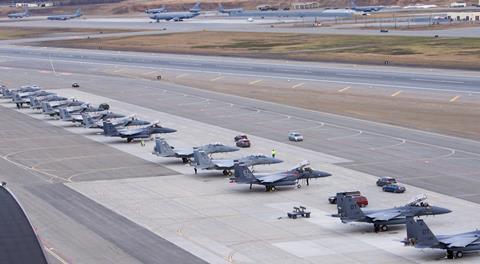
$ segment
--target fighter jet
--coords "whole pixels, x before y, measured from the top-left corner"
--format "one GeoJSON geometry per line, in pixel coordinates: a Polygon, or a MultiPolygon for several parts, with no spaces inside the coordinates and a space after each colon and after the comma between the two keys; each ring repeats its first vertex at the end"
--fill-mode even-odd
{"type": "Polygon", "coordinates": [[[56,95],[57,94],[51,94],[53,95],[39,96],[30,96],[29,99],[30,103],[29,104],[32,109],[42,109],[42,102],[61,101],[68,100],[68,98],[56,95]]]}
{"type": "Polygon", "coordinates": [[[2,87],[0,91],[2,95],[1,99],[2,98],[13,98],[14,94],[22,92],[31,92],[41,90],[41,89],[39,86],[35,85],[25,85],[27,86],[22,86],[18,89],[8,89],[4,87],[2,87]]]}
{"type": "Polygon", "coordinates": [[[218,12],[223,13],[229,14],[229,15],[233,13],[239,13],[244,12],[244,9],[242,8],[237,8],[225,9],[221,3],[219,3],[218,6],[218,12]]]}
{"type": "Polygon", "coordinates": [[[414,247],[422,249],[428,248],[437,249],[442,249],[447,251],[447,259],[459,258],[463,258],[464,252],[479,251],[480,249],[480,231],[478,230],[464,233],[449,235],[434,235],[422,219],[414,220],[412,216],[407,216],[406,224],[407,228],[407,238],[402,242],[406,245],[414,246],[414,247]]]}
{"type": "Polygon", "coordinates": [[[162,7],[158,8],[147,9],[146,8],[145,13],[150,14],[162,13],[167,11],[166,7],[164,6],[166,5],[162,5],[162,7]]]}
{"type": "Polygon", "coordinates": [[[419,197],[404,206],[396,207],[388,209],[372,210],[363,210],[358,207],[357,203],[353,200],[351,196],[346,196],[338,192],[337,197],[337,203],[338,215],[331,215],[335,217],[340,217],[342,223],[356,222],[373,223],[375,232],[383,231],[387,231],[389,225],[398,225],[406,223],[406,216],[412,215],[415,216],[422,216],[444,214],[452,212],[448,209],[429,205],[426,201],[426,196],[419,197]]]}
{"type": "Polygon", "coordinates": [[[82,16],[81,11],[81,9],[77,9],[75,13],[73,14],[56,15],[50,16],[47,17],[48,20],[63,20],[63,21],[75,18],[82,16]]]}
{"type": "Polygon", "coordinates": [[[309,184],[309,179],[314,178],[321,178],[331,176],[331,173],[310,169],[308,161],[304,161],[295,167],[287,171],[281,172],[254,175],[245,164],[240,163],[236,163],[234,167],[234,178],[231,178],[231,182],[235,182],[239,184],[249,184],[251,190],[253,184],[266,186],[266,191],[275,191],[277,186],[293,186],[302,187],[299,183],[300,180],[306,180],[308,186],[309,184]]]}
{"type": "Polygon", "coordinates": [[[282,160],[271,158],[261,154],[251,155],[237,159],[211,159],[203,150],[193,149],[193,163],[195,174],[197,174],[197,169],[208,170],[223,170],[223,175],[227,176],[227,175],[231,176],[232,174],[231,170],[233,169],[236,162],[240,162],[245,164],[245,166],[265,165],[278,163],[283,162],[282,160]]]}
{"type": "Polygon", "coordinates": [[[149,125],[150,122],[142,120],[137,119],[134,115],[126,116],[108,111],[104,113],[101,112],[97,114],[89,113],[82,113],[84,127],[89,128],[98,128],[103,129],[103,122],[107,121],[111,123],[118,128],[122,128],[130,126],[136,126],[149,125]]]}
{"type": "Polygon", "coordinates": [[[88,104],[77,106],[61,107],[59,110],[59,115],[61,120],[65,121],[78,122],[82,123],[83,119],[82,114],[85,113],[93,113],[106,111],[110,108],[108,104],[103,103],[98,106],[99,107],[94,107],[88,104]]]}
{"type": "Polygon", "coordinates": [[[199,15],[199,13],[195,12],[166,12],[162,13],[156,13],[149,16],[151,19],[156,20],[157,24],[160,20],[179,22],[177,21],[183,21],[183,19],[187,19],[195,17],[199,15]]]}
{"type": "Polygon", "coordinates": [[[30,16],[29,9],[28,11],[28,6],[26,6],[24,12],[14,13],[7,14],[10,19],[14,19],[27,17],[30,16]]]}
{"type": "Polygon", "coordinates": [[[22,108],[24,103],[30,105],[31,101],[30,102],[30,97],[44,96],[53,95],[54,93],[41,90],[36,90],[38,91],[26,92],[20,92],[16,93],[12,96],[12,100],[16,105],[18,109],[22,108]]]}
{"type": "Polygon", "coordinates": [[[165,139],[160,138],[156,138],[155,141],[154,152],[153,150],[152,154],[163,157],[170,157],[181,158],[184,163],[188,163],[193,156],[194,149],[203,151],[207,154],[220,153],[227,152],[231,152],[240,150],[240,148],[231,146],[227,146],[223,144],[219,143],[208,144],[196,147],[190,148],[174,148],[169,145],[165,139]]]}
{"type": "Polygon", "coordinates": [[[42,102],[42,112],[46,115],[53,116],[51,117],[59,115],[60,111],[60,108],[63,107],[80,106],[85,105],[85,102],[79,101],[73,98],[70,99],[58,101],[52,101],[42,102]]]}
{"type": "Polygon", "coordinates": [[[134,139],[140,138],[141,139],[150,138],[152,134],[167,133],[173,133],[177,131],[174,129],[163,127],[158,124],[158,122],[154,122],[151,124],[142,126],[118,128],[108,121],[104,121],[103,124],[104,136],[127,138],[127,142],[131,142],[134,139]]]}

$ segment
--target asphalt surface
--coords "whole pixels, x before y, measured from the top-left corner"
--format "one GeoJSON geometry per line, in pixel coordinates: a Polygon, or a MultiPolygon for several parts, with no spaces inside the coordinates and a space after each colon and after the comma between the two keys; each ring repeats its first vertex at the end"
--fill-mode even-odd
{"type": "Polygon", "coordinates": [[[67,182],[138,177],[158,177],[177,173],[161,166],[150,163],[114,149],[68,132],[62,128],[52,126],[44,121],[35,119],[10,109],[11,104],[5,104],[2,99],[0,110],[0,122],[3,126],[0,130],[0,149],[1,153],[0,166],[2,170],[0,179],[6,182],[24,208],[42,242],[50,263],[154,263],[161,259],[168,262],[199,263],[203,262],[189,253],[136,224],[70,189],[62,184],[67,182]]]}
{"type": "Polygon", "coordinates": [[[78,50],[7,46],[0,46],[0,58],[19,60],[13,64],[9,62],[2,65],[9,67],[14,66],[19,67],[23,66],[34,67],[36,63],[31,66],[32,61],[39,61],[61,63],[69,65],[74,65],[73,69],[83,66],[132,66],[154,70],[175,70],[187,72],[227,74],[243,77],[272,78],[283,80],[314,81],[337,84],[370,86],[400,89],[426,91],[454,92],[465,94],[475,94],[480,93],[480,79],[476,72],[422,69],[404,70],[406,68],[351,65],[338,65],[331,63],[308,63],[231,58],[196,56],[154,54],[107,51],[98,51],[78,50]]]}

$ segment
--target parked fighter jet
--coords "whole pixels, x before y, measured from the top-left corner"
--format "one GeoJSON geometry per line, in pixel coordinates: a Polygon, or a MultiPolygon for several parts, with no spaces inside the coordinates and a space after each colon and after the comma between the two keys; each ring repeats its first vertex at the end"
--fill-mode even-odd
{"type": "Polygon", "coordinates": [[[355,11],[364,12],[377,12],[385,8],[383,7],[385,6],[357,6],[355,2],[355,0],[351,0],[351,9],[355,11]]]}
{"type": "Polygon", "coordinates": [[[150,14],[162,13],[167,11],[166,7],[164,6],[166,5],[162,5],[162,7],[158,8],[147,9],[146,8],[145,13],[150,14]]]}
{"type": "Polygon", "coordinates": [[[242,8],[235,8],[225,9],[221,3],[219,3],[218,6],[218,12],[223,13],[229,14],[236,13],[240,13],[244,11],[244,9],[242,8]]]}
{"type": "Polygon", "coordinates": [[[14,13],[12,13],[8,14],[8,17],[12,19],[22,18],[30,16],[29,9],[28,11],[28,6],[26,6],[24,12],[14,13]]]}
{"type": "Polygon", "coordinates": [[[260,174],[254,175],[248,168],[245,164],[240,163],[236,163],[234,167],[234,178],[231,178],[231,181],[241,184],[249,184],[251,189],[253,184],[260,185],[264,185],[267,191],[275,191],[277,186],[292,186],[297,185],[298,189],[302,186],[298,182],[303,179],[307,180],[307,185],[309,185],[309,179],[314,178],[319,178],[331,176],[331,173],[311,169],[308,162],[304,161],[297,166],[288,171],[264,174],[260,174]]]}
{"type": "Polygon", "coordinates": [[[42,110],[44,114],[49,115],[53,117],[54,116],[59,115],[60,109],[62,107],[80,106],[85,104],[85,102],[79,101],[75,99],[68,99],[66,100],[58,101],[54,101],[42,102],[42,110]]]}
{"type": "Polygon", "coordinates": [[[140,139],[149,138],[154,134],[165,133],[173,133],[177,130],[173,129],[160,126],[157,122],[147,125],[135,127],[130,127],[118,128],[114,126],[111,122],[105,121],[103,123],[104,136],[127,138],[127,142],[131,142],[133,139],[140,138],[140,139]]]}
{"type": "Polygon", "coordinates": [[[227,146],[223,144],[219,143],[208,144],[196,147],[190,148],[174,148],[169,145],[165,139],[160,138],[156,138],[155,141],[154,152],[153,150],[152,154],[163,157],[172,157],[181,158],[184,163],[188,163],[193,156],[194,149],[203,151],[207,154],[220,153],[227,152],[231,152],[240,150],[240,148],[231,146],[227,146]]]}
{"type": "Polygon", "coordinates": [[[94,107],[88,104],[77,106],[61,107],[59,110],[59,115],[61,120],[66,121],[79,122],[83,122],[82,112],[83,113],[93,113],[106,111],[111,107],[107,104],[103,103],[98,106],[99,107],[94,107]]]}
{"type": "Polygon", "coordinates": [[[98,128],[103,129],[103,122],[107,121],[114,125],[114,126],[118,128],[122,128],[130,126],[136,126],[149,125],[150,122],[142,120],[137,119],[134,115],[126,116],[107,111],[106,113],[101,113],[97,114],[87,113],[82,114],[83,119],[83,123],[86,128],[98,128]]]}
{"type": "Polygon", "coordinates": [[[39,86],[35,85],[25,85],[27,86],[22,86],[18,89],[8,89],[4,87],[2,87],[0,91],[2,95],[1,99],[2,98],[13,98],[14,94],[22,92],[28,92],[37,91],[41,89],[39,86]]]}
{"type": "Polygon", "coordinates": [[[231,171],[234,167],[235,162],[240,162],[248,166],[263,165],[280,163],[284,161],[274,158],[268,157],[264,155],[260,154],[243,157],[237,160],[229,159],[211,159],[205,151],[194,149],[193,153],[194,159],[194,163],[193,163],[195,174],[196,174],[198,169],[209,170],[223,170],[223,175],[232,175],[231,171]]]}
{"type": "Polygon", "coordinates": [[[30,102],[30,97],[44,96],[53,95],[54,93],[41,90],[36,90],[38,91],[26,92],[20,92],[16,93],[12,96],[12,100],[16,105],[18,109],[22,108],[24,103],[30,105],[31,101],[30,102]]]}
{"type": "Polygon", "coordinates": [[[443,249],[447,251],[447,259],[459,258],[463,258],[464,252],[476,251],[480,251],[480,232],[479,230],[463,233],[451,235],[441,235],[435,236],[422,219],[414,220],[412,216],[408,216],[406,221],[407,231],[407,238],[403,241],[405,245],[410,245],[422,249],[428,248],[437,249],[443,249]]]}
{"type": "Polygon", "coordinates": [[[80,8],[79,10],[78,8],[74,14],[71,14],[58,15],[48,16],[47,19],[49,20],[67,20],[75,18],[82,16],[80,8]]]}
{"type": "Polygon", "coordinates": [[[36,97],[30,96],[29,99],[30,103],[29,103],[31,108],[34,109],[42,109],[42,102],[61,101],[68,100],[68,98],[56,95],[57,94],[51,94],[53,95],[39,96],[34,96],[36,97]]]}
{"type": "Polygon", "coordinates": [[[389,225],[397,225],[406,223],[406,216],[410,215],[415,216],[421,216],[443,214],[452,212],[448,209],[429,205],[426,201],[426,196],[419,197],[404,206],[396,207],[388,209],[374,210],[363,210],[358,207],[357,203],[353,200],[351,196],[346,196],[338,192],[337,197],[337,204],[338,214],[331,216],[339,217],[343,223],[355,222],[374,223],[374,232],[387,231],[389,225]]]}
{"type": "Polygon", "coordinates": [[[162,13],[156,13],[149,16],[151,19],[156,20],[157,24],[160,20],[179,22],[177,21],[183,21],[183,19],[187,19],[195,17],[199,15],[199,13],[195,12],[166,12],[162,13]]]}

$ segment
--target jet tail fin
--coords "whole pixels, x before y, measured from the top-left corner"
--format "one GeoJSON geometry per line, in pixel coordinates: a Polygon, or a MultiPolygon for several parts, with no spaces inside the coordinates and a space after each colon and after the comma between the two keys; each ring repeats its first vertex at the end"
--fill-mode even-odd
{"type": "Polygon", "coordinates": [[[237,161],[234,165],[234,181],[237,183],[244,183],[249,184],[255,182],[256,180],[255,176],[253,174],[245,163],[237,163],[237,161]]]}
{"type": "Polygon", "coordinates": [[[104,120],[103,124],[103,127],[104,135],[109,136],[117,136],[119,134],[118,131],[114,125],[110,122],[106,122],[104,120]]]}
{"type": "Polygon", "coordinates": [[[218,11],[222,12],[223,10],[224,12],[224,8],[221,2],[220,4],[219,2],[218,7],[218,11]]]}
{"type": "Polygon", "coordinates": [[[350,1],[351,3],[351,8],[356,8],[357,7],[355,1],[356,0],[352,0],[350,1]]]}
{"type": "Polygon", "coordinates": [[[75,15],[80,16],[81,14],[81,8],[78,8],[75,13],[75,15]]]}
{"type": "Polygon", "coordinates": [[[61,120],[70,120],[71,118],[71,116],[68,110],[66,109],[68,108],[63,107],[59,109],[59,115],[61,120]]]}
{"type": "Polygon", "coordinates": [[[407,241],[412,245],[419,248],[428,248],[433,246],[439,243],[438,239],[436,237],[422,219],[414,220],[412,216],[407,216],[406,227],[407,225],[407,241]]]}
{"type": "Polygon", "coordinates": [[[165,139],[164,139],[157,137],[155,140],[154,152],[153,153],[159,156],[167,157],[168,156],[174,156],[175,154],[175,153],[165,139]]]}
{"type": "Polygon", "coordinates": [[[194,149],[194,165],[195,167],[203,169],[210,168],[214,167],[214,165],[210,158],[208,156],[204,151],[199,151],[198,149],[194,149]]]}
{"type": "Polygon", "coordinates": [[[337,206],[338,214],[342,220],[342,221],[346,222],[350,221],[354,221],[362,218],[365,217],[363,211],[359,208],[358,204],[354,201],[352,197],[341,194],[337,194],[337,206]]]}

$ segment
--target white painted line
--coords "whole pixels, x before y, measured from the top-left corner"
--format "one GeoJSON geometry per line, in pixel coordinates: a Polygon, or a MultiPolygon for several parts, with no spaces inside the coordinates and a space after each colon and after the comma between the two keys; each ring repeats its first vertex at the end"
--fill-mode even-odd
{"type": "Polygon", "coordinates": [[[292,89],[300,87],[304,85],[303,81],[302,83],[297,84],[291,87],[294,88],[292,89]]]}
{"type": "Polygon", "coordinates": [[[350,86],[348,86],[343,88],[339,90],[338,91],[338,92],[342,92],[346,91],[350,89],[350,86]]]}
{"type": "Polygon", "coordinates": [[[256,81],[249,82],[249,85],[253,85],[261,82],[263,81],[260,79],[258,80],[254,80],[256,81]]]}
{"type": "Polygon", "coordinates": [[[217,77],[209,80],[212,82],[216,82],[215,81],[223,79],[225,76],[221,76],[217,77]]]}
{"type": "Polygon", "coordinates": [[[458,95],[454,97],[449,100],[449,102],[454,102],[458,100],[458,99],[462,96],[458,95]]]}
{"type": "Polygon", "coordinates": [[[403,92],[400,90],[396,92],[392,94],[391,93],[391,97],[394,97],[400,94],[401,93],[403,92]]]}

